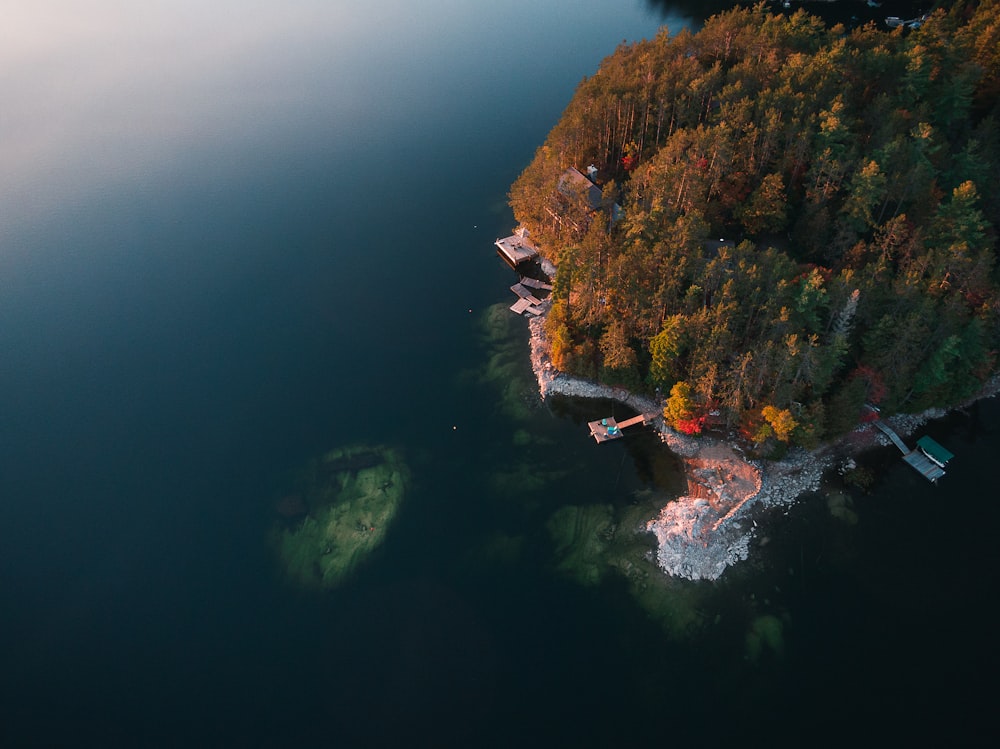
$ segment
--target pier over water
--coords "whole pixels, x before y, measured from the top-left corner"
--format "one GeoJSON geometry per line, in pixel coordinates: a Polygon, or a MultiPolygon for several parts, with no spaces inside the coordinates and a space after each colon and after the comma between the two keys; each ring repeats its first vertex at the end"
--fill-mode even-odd
{"type": "Polygon", "coordinates": [[[587,423],[591,434],[599,444],[604,442],[622,437],[622,430],[634,425],[648,423],[659,415],[656,413],[645,413],[618,423],[613,417],[611,417],[587,423]]]}
{"type": "Polygon", "coordinates": [[[875,420],[874,425],[890,439],[903,454],[903,459],[923,476],[934,483],[946,474],[944,467],[954,455],[928,436],[921,437],[917,443],[917,448],[911,450],[892,428],[880,420],[875,420]]]}

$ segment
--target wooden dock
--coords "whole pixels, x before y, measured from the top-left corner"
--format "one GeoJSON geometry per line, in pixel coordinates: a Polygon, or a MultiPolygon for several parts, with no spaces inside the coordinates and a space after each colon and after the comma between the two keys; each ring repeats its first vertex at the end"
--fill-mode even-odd
{"type": "Polygon", "coordinates": [[[647,423],[659,415],[655,413],[640,414],[624,421],[618,422],[612,417],[587,423],[591,434],[598,444],[623,437],[622,430],[634,425],[647,423]]]}
{"type": "Polygon", "coordinates": [[[533,259],[539,255],[537,248],[524,236],[520,234],[516,234],[505,238],[496,240],[495,243],[499,253],[511,266],[516,268],[520,264],[533,259]]]}
{"type": "Polygon", "coordinates": [[[933,483],[945,475],[944,464],[954,456],[929,437],[922,437],[918,442],[918,447],[911,450],[895,432],[881,420],[876,420],[874,423],[877,428],[884,433],[903,454],[904,461],[933,483]]]}
{"type": "Polygon", "coordinates": [[[909,448],[893,430],[886,424],[880,420],[876,420],[874,423],[877,428],[889,437],[889,438],[901,451],[904,455],[910,452],[909,448]]]}
{"type": "Polygon", "coordinates": [[[510,288],[519,298],[526,299],[533,304],[537,306],[541,304],[541,300],[534,296],[528,288],[520,282],[511,286],[510,288]]]}
{"type": "Polygon", "coordinates": [[[936,483],[937,480],[945,475],[945,470],[930,460],[922,451],[915,449],[905,454],[902,459],[929,480],[936,483]]]}
{"type": "Polygon", "coordinates": [[[516,314],[528,314],[537,316],[542,314],[543,310],[527,298],[519,298],[514,304],[510,306],[510,310],[516,314]]]}
{"type": "Polygon", "coordinates": [[[516,294],[519,300],[509,307],[516,314],[528,314],[537,316],[543,314],[542,304],[544,303],[532,293],[532,288],[537,290],[552,289],[548,285],[534,279],[529,279],[522,276],[521,280],[510,287],[511,291],[516,294]],[[534,283],[527,283],[530,281],[534,283]]]}
{"type": "MultiPolygon", "coordinates": [[[[552,292],[552,284],[520,274],[518,283],[510,287],[518,298],[516,302],[509,307],[514,314],[539,316],[543,314],[543,302],[532,291],[552,292]]],[[[522,227],[514,235],[494,241],[499,253],[515,271],[522,263],[533,260],[539,256],[539,251],[527,238],[527,230],[522,227]]]]}
{"type": "Polygon", "coordinates": [[[537,279],[522,276],[520,279],[520,283],[522,286],[531,288],[537,290],[552,291],[553,287],[551,284],[537,279]]]}

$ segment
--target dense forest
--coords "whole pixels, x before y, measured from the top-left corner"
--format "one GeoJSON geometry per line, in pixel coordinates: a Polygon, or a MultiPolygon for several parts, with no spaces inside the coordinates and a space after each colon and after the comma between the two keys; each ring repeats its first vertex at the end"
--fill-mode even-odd
{"type": "Polygon", "coordinates": [[[716,424],[736,428],[759,445],[811,444],[853,428],[870,402],[891,413],[955,404],[976,393],[995,370],[1000,318],[995,227],[1000,226],[1000,194],[995,187],[1000,143],[1000,0],[989,0],[936,11],[917,29],[829,28],[809,13],[773,14],[763,4],[717,14],[697,34],[662,31],[655,39],[621,46],[577,90],[568,108],[509,193],[515,217],[558,269],[546,324],[557,368],[663,396],[667,420],[690,434],[716,424]],[[568,168],[589,168],[600,193],[566,177],[568,168]]]}

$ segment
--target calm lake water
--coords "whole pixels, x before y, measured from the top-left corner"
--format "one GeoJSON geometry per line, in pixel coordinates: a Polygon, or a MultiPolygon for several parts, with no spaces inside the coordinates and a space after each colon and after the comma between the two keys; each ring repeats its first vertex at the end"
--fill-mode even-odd
{"type": "Polygon", "coordinates": [[[856,523],[833,516],[827,491],[765,521],[768,543],[716,584],[661,583],[668,614],[631,594],[623,576],[611,574],[592,585],[569,573],[557,521],[565,507],[627,509],[651,492],[667,495],[679,480],[674,462],[646,436],[596,448],[582,422],[608,414],[609,403],[539,405],[531,387],[524,323],[506,311],[512,274],[495,255],[492,242],[513,228],[505,192],[557,119],[579,81],[621,42],[700,23],[704,4],[587,0],[348,2],[341,0],[88,3],[41,0],[8,13],[0,37],[0,566],[0,746],[29,746],[637,746],[640,742],[817,746],[840,740],[885,745],[982,737],[994,691],[986,685],[998,662],[994,635],[997,508],[989,466],[997,447],[997,403],[987,402],[926,429],[959,456],[939,488],[928,485],[889,451],[867,457],[880,479],[870,494],[850,497],[856,523]],[[355,444],[389,445],[405,456],[414,480],[385,545],[343,586],[327,594],[301,591],[286,583],[266,540],[296,469],[329,449],[355,444]]]}

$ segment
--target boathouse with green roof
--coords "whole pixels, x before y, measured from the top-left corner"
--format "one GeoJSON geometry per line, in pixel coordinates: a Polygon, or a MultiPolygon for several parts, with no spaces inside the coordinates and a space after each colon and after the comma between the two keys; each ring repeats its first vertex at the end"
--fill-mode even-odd
{"type": "Polygon", "coordinates": [[[929,459],[938,465],[943,468],[954,456],[950,451],[928,436],[924,436],[917,440],[917,446],[929,459]]]}

